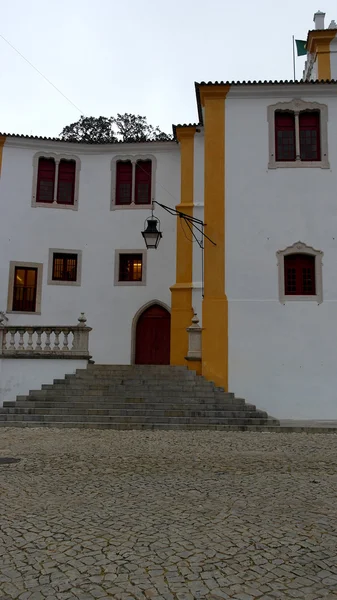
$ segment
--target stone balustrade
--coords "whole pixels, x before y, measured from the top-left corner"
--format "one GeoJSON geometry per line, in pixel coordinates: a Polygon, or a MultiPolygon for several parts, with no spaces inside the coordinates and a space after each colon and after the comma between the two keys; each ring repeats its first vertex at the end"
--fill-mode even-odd
{"type": "Polygon", "coordinates": [[[78,326],[28,326],[0,324],[0,358],[38,358],[89,359],[89,334],[92,329],[86,326],[86,319],[84,313],[80,314],[78,326]]]}

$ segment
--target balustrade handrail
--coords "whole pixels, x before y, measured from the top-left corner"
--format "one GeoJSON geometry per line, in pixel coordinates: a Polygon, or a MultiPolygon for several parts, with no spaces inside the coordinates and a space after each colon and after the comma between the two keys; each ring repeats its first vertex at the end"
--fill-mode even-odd
{"type": "Polygon", "coordinates": [[[73,326],[69,325],[16,325],[0,324],[0,358],[91,358],[89,354],[89,334],[92,329],[86,326],[86,319],[84,313],[81,313],[78,324],[73,326]],[[71,341],[68,336],[72,336],[71,341]]]}

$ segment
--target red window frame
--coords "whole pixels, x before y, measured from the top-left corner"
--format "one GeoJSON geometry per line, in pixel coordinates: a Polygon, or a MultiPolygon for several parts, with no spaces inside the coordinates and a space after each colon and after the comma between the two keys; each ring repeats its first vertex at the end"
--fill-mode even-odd
{"type": "Polygon", "coordinates": [[[76,165],[76,161],[72,159],[72,160],[61,159],[59,165],[58,176],[57,199],[57,203],[65,205],[74,205],[75,193],[76,165]]]}
{"type": "Polygon", "coordinates": [[[130,205],[132,201],[132,165],[131,161],[118,161],[116,164],[116,205],[130,205]]]}
{"type": "Polygon", "coordinates": [[[315,256],[307,254],[291,254],[284,257],[284,281],[285,295],[297,295],[301,296],[310,295],[316,295],[316,289],[315,262],[315,256]]]}
{"type": "Polygon", "coordinates": [[[275,122],[275,161],[290,162],[296,160],[296,145],[295,122],[295,116],[294,112],[286,111],[276,111],[274,116],[275,122]]]}
{"type": "Polygon", "coordinates": [[[302,111],[299,115],[300,156],[302,161],[321,161],[320,135],[320,111],[302,111]]]}
{"type": "Polygon", "coordinates": [[[138,160],[136,164],[135,181],[135,204],[141,205],[147,204],[151,204],[151,191],[152,169],[152,160],[138,160]]]}
{"type": "Polygon", "coordinates": [[[119,282],[142,282],[143,266],[143,254],[119,254],[119,282]]]}
{"type": "Polygon", "coordinates": [[[36,312],[37,282],[38,270],[37,268],[16,266],[14,272],[13,300],[12,305],[12,310],[20,312],[36,312]],[[33,283],[29,281],[29,275],[33,277],[33,283]]]}
{"type": "Polygon", "coordinates": [[[37,184],[36,197],[36,202],[43,203],[53,203],[54,199],[55,176],[56,170],[55,160],[52,158],[48,158],[40,157],[38,164],[37,184]]]}
{"type": "Polygon", "coordinates": [[[52,279],[53,281],[76,282],[77,280],[78,258],[77,254],[54,253],[53,258],[52,279]]]}

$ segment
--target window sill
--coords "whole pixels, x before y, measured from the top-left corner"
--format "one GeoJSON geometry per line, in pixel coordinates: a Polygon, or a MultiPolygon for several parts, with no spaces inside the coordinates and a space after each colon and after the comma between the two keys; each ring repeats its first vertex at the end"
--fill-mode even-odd
{"type": "Polygon", "coordinates": [[[287,168],[314,168],[329,169],[330,167],[328,160],[324,159],[320,161],[303,161],[299,160],[293,161],[276,161],[272,159],[268,164],[268,169],[287,168]]]}
{"type": "Polygon", "coordinates": [[[145,286],[147,282],[143,281],[118,281],[113,285],[118,286],[145,286]]]}
{"type": "Polygon", "coordinates": [[[139,204],[121,205],[117,205],[113,203],[111,206],[111,211],[118,210],[131,210],[144,209],[151,210],[152,204],[153,203],[145,204],[139,204]]]}
{"type": "Polygon", "coordinates": [[[49,203],[43,203],[37,202],[33,199],[32,203],[32,207],[36,208],[38,207],[51,209],[70,210],[77,211],[78,209],[78,205],[76,204],[72,205],[56,203],[57,202],[49,203]]]}
{"type": "Polygon", "coordinates": [[[287,302],[298,301],[302,301],[300,302],[307,301],[316,302],[317,304],[321,304],[322,302],[322,298],[318,298],[320,297],[316,295],[284,295],[281,299],[280,297],[280,301],[283,305],[287,303],[287,302]]]}
{"type": "Polygon", "coordinates": [[[30,312],[26,311],[22,311],[6,310],[6,314],[23,315],[41,315],[41,311],[30,312]]]}
{"type": "Polygon", "coordinates": [[[81,282],[79,281],[62,281],[52,280],[48,280],[47,285],[65,286],[69,286],[74,287],[72,286],[77,286],[77,287],[81,285],[81,282]]]}

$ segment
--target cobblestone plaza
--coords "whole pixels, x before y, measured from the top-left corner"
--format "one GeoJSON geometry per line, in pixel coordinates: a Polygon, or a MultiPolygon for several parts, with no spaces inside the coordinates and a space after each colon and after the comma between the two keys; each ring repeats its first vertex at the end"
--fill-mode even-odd
{"type": "Polygon", "coordinates": [[[206,599],[267,600],[285,598],[306,599],[337,598],[337,435],[304,433],[172,432],[110,431],[3,428],[0,440],[0,457],[20,457],[18,464],[0,464],[0,598],[27,600],[152,599],[179,600],[206,599]]]}

